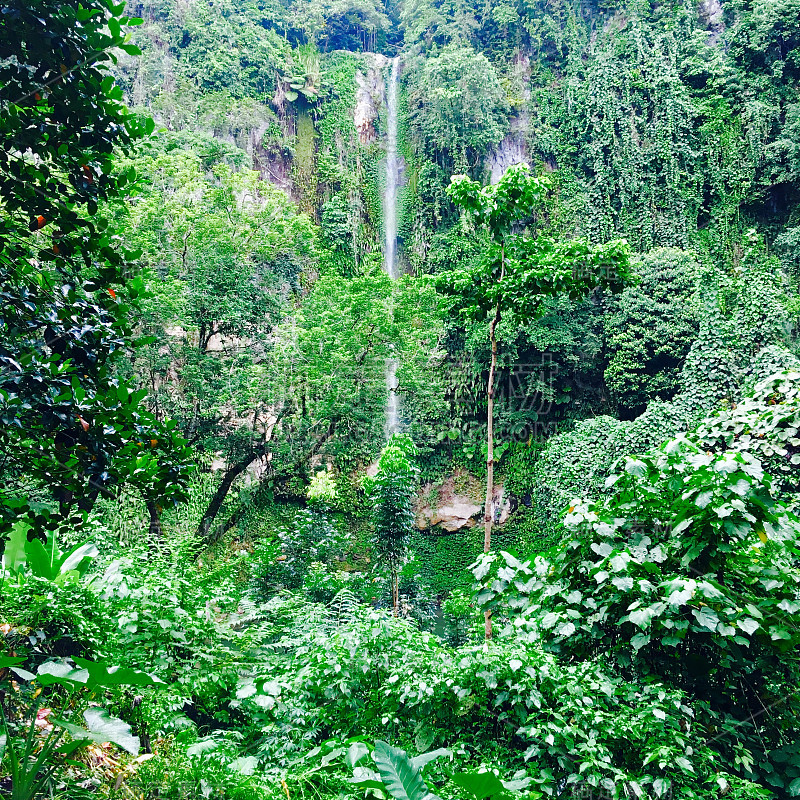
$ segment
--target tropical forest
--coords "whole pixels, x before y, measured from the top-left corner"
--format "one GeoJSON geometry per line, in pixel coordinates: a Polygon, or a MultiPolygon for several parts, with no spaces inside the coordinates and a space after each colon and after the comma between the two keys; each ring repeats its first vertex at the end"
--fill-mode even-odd
{"type": "Polygon", "coordinates": [[[782,800],[800,796],[800,0],[0,0],[0,799],[25,800],[782,800]]]}

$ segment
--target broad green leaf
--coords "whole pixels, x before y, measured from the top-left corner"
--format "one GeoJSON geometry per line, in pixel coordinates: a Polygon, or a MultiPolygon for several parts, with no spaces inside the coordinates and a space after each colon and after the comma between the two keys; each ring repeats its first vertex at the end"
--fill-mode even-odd
{"type": "Polygon", "coordinates": [[[761,626],[758,622],[751,618],[747,617],[736,621],[739,628],[749,635],[751,635],[761,626]]]}
{"type": "Polygon", "coordinates": [[[490,772],[471,772],[467,773],[458,773],[452,776],[453,782],[472,795],[475,800],[483,800],[501,794],[505,793],[505,788],[499,778],[490,772]]]}
{"type": "Polygon", "coordinates": [[[53,724],[66,730],[75,742],[91,742],[99,744],[112,742],[133,755],[138,755],[140,744],[138,737],[132,736],[130,730],[130,726],[120,719],[111,717],[105,709],[92,707],[83,712],[87,727],[83,728],[65,720],[57,719],[52,720],[53,724]]]}
{"type": "Polygon", "coordinates": [[[426,800],[430,794],[426,785],[420,774],[419,770],[414,767],[405,751],[395,748],[385,742],[377,740],[372,754],[378,770],[389,794],[395,800],[426,800]]]}
{"type": "Polygon", "coordinates": [[[229,769],[230,769],[243,775],[253,775],[258,767],[258,759],[254,756],[244,756],[236,759],[229,764],[229,769]]]}
{"type": "Polygon", "coordinates": [[[692,613],[700,626],[714,632],[719,622],[719,619],[715,611],[708,607],[704,606],[698,609],[693,609],[692,613]]]}
{"type": "Polygon", "coordinates": [[[662,778],[658,778],[653,781],[653,788],[657,796],[660,797],[664,796],[668,791],[671,785],[671,780],[662,778]]]}
{"type": "Polygon", "coordinates": [[[101,708],[89,708],[83,713],[86,721],[88,730],[104,742],[112,742],[133,755],[137,755],[140,747],[140,741],[138,737],[132,736],[130,726],[120,719],[110,716],[106,710],[101,708]]]}
{"type": "Polygon", "coordinates": [[[13,526],[9,537],[5,544],[3,552],[3,564],[5,568],[11,572],[18,572],[23,568],[26,562],[26,555],[27,533],[31,527],[23,520],[18,520],[13,526]]]}
{"type": "Polygon", "coordinates": [[[451,750],[444,748],[439,748],[439,749],[421,754],[410,759],[413,768],[422,771],[427,764],[442,757],[446,757],[452,760],[453,755],[451,750]]]}
{"type": "Polygon", "coordinates": [[[95,662],[76,657],[73,661],[87,672],[87,680],[85,681],[90,688],[108,688],[120,686],[152,686],[165,683],[156,676],[138,670],[117,666],[109,666],[101,662],[95,662]]]}
{"type": "Polygon", "coordinates": [[[628,473],[637,477],[643,477],[647,471],[647,465],[642,461],[637,459],[626,457],[625,470],[628,473]]]}
{"type": "Polygon", "coordinates": [[[219,742],[211,738],[205,738],[199,740],[188,747],[186,751],[187,755],[192,756],[203,755],[203,754],[216,751],[219,747],[219,742]]]}
{"type": "Polygon", "coordinates": [[[88,566],[88,562],[99,555],[99,551],[93,542],[87,542],[76,547],[63,557],[60,562],[59,571],[62,574],[76,569],[82,575],[88,566]]]}
{"type": "Polygon", "coordinates": [[[365,758],[369,755],[369,749],[365,743],[361,742],[353,742],[348,748],[345,758],[345,762],[350,769],[354,768],[365,758]]]}
{"type": "Polygon", "coordinates": [[[30,681],[35,679],[36,675],[28,671],[20,668],[11,667],[11,671],[21,679],[26,681],[30,681]]]}
{"type": "Polygon", "coordinates": [[[34,576],[52,580],[56,574],[52,561],[54,542],[54,534],[50,533],[48,537],[48,547],[46,550],[40,539],[35,539],[26,543],[25,549],[26,559],[26,572],[34,576]]]}
{"type": "Polygon", "coordinates": [[[55,660],[46,662],[40,665],[37,671],[37,678],[40,683],[45,686],[55,684],[67,685],[82,684],[87,684],[89,677],[89,673],[85,668],[77,669],[67,662],[62,660],[56,661],[55,660]]]}

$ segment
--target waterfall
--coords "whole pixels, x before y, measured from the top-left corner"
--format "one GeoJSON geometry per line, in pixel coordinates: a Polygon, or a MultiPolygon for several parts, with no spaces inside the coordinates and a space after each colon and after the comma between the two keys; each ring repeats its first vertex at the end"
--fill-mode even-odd
{"type": "Polygon", "coordinates": [[[399,64],[399,55],[393,59],[386,92],[387,104],[387,137],[386,182],[383,207],[385,242],[384,251],[385,267],[391,279],[397,279],[397,265],[396,261],[397,241],[397,200],[399,179],[400,163],[397,151],[397,91],[399,64]]]}
{"type": "MultiPolygon", "coordinates": [[[[385,268],[392,281],[398,278],[397,261],[397,202],[400,172],[400,158],[397,151],[397,88],[400,57],[396,56],[392,61],[386,92],[387,106],[387,125],[386,176],[383,209],[385,239],[384,244],[384,256],[385,268]]],[[[397,359],[391,358],[387,361],[386,370],[387,405],[386,430],[387,437],[399,431],[398,399],[397,392],[397,359]]]]}

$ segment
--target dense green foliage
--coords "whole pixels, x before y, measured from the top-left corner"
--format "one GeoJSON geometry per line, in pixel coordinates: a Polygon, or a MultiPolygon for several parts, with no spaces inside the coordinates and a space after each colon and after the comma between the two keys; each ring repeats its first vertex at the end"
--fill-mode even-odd
{"type": "Polygon", "coordinates": [[[394,616],[399,616],[399,570],[406,553],[407,540],[413,528],[414,517],[413,510],[417,469],[414,463],[416,449],[412,439],[406,434],[392,434],[382,451],[377,466],[377,472],[374,478],[369,478],[365,488],[367,496],[373,507],[373,523],[375,539],[374,554],[390,572],[394,616]]]}
{"type": "Polygon", "coordinates": [[[113,376],[113,364],[123,353],[132,335],[132,311],[142,288],[141,281],[126,279],[128,252],[120,249],[104,218],[97,217],[98,203],[121,194],[130,176],[116,168],[112,156],[115,147],[126,149],[153,128],[153,122],[128,113],[108,67],[116,47],[136,52],[121,29],[130,20],[108,2],[94,7],[48,3],[33,11],[24,3],[4,4],[0,56],[2,167],[0,237],[0,443],[5,477],[0,529],[5,535],[16,518],[25,518],[42,532],[68,520],[73,526],[102,493],[114,494],[126,483],[134,485],[151,503],[182,498],[189,457],[173,423],[162,424],[143,403],[144,392],[113,376]]]}
{"type": "Polygon", "coordinates": [[[135,0],[119,6],[105,0],[0,0],[0,796],[20,800],[104,798],[147,800],[401,800],[630,798],[781,799],[800,795],[798,700],[800,374],[796,333],[800,317],[800,1],[732,0],[674,4],[495,0],[135,0]],[[385,273],[382,249],[396,227],[399,279],[385,273]],[[396,131],[397,175],[389,171],[389,131],[396,131]],[[390,390],[399,401],[398,420],[387,425],[390,390]]]}

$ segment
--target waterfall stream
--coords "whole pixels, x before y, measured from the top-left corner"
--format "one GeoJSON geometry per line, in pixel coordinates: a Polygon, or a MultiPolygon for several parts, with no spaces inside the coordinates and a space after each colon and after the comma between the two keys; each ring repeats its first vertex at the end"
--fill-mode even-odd
{"type": "Polygon", "coordinates": [[[397,90],[399,66],[399,55],[392,60],[391,72],[389,76],[386,94],[387,102],[387,136],[386,183],[383,207],[385,240],[384,250],[385,268],[392,279],[397,279],[397,200],[399,180],[400,164],[397,149],[397,90]]]}
{"type": "MultiPolygon", "coordinates": [[[[396,56],[392,61],[386,92],[387,109],[386,176],[383,202],[384,230],[384,256],[385,268],[392,281],[398,278],[397,258],[397,204],[400,175],[400,158],[397,151],[397,91],[400,57],[396,56]]],[[[399,423],[397,385],[397,359],[391,358],[387,360],[386,371],[387,404],[386,427],[387,437],[399,431],[399,423]]]]}

